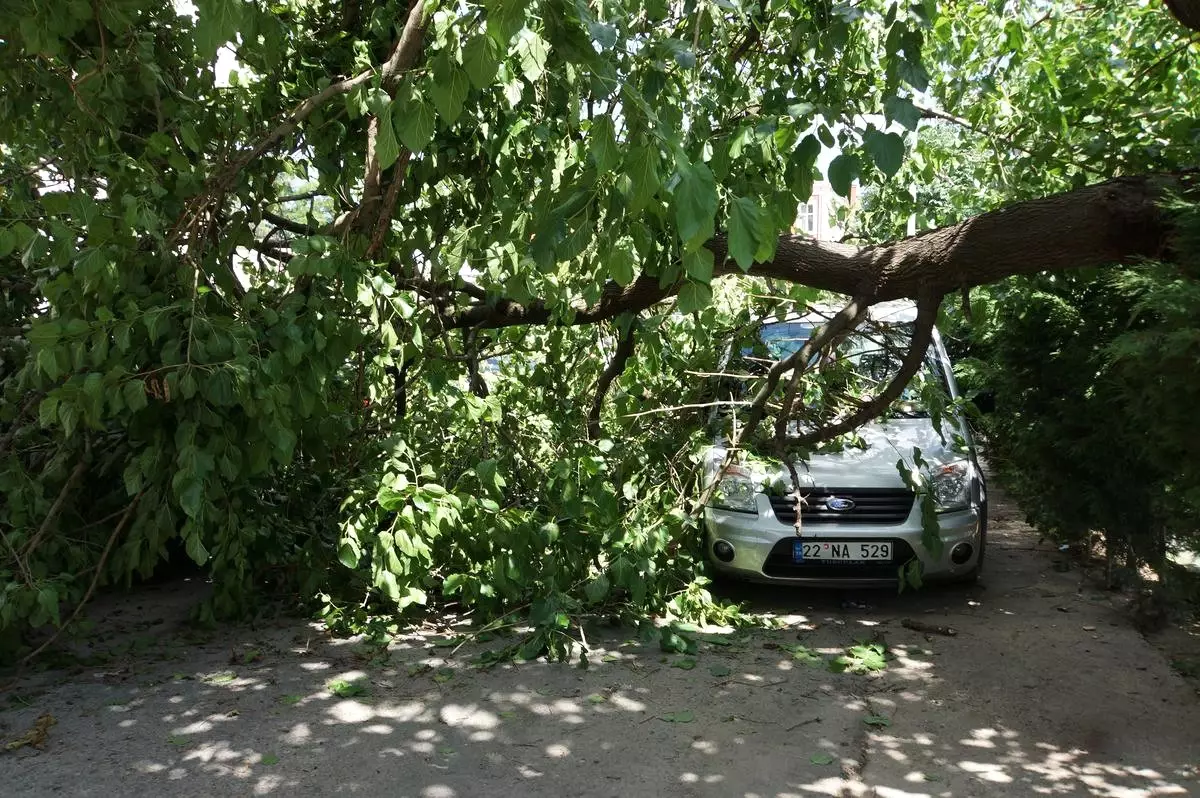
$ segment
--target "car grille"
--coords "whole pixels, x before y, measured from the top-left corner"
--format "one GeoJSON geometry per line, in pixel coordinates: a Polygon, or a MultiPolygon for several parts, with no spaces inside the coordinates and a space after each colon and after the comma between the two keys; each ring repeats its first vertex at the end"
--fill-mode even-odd
{"type": "MultiPolygon", "coordinates": [[[[772,549],[763,566],[763,572],[766,576],[778,578],[839,579],[870,579],[889,580],[897,578],[899,567],[914,557],[914,552],[910,545],[903,540],[871,537],[872,542],[892,542],[892,557],[890,561],[846,562],[813,562],[795,563],[792,558],[792,549],[795,538],[783,538],[772,549]]],[[[821,537],[822,542],[848,542],[821,537]]],[[[850,542],[861,542],[861,538],[850,542]]]]}
{"type": "MultiPolygon", "coordinates": [[[[909,516],[914,500],[914,494],[905,488],[815,488],[805,492],[805,503],[802,510],[802,525],[836,523],[890,525],[903,523],[909,516]],[[851,509],[842,511],[829,510],[825,502],[834,497],[852,500],[855,504],[851,509]]],[[[790,526],[795,523],[795,502],[791,497],[770,496],[771,508],[780,522],[790,526]]]]}

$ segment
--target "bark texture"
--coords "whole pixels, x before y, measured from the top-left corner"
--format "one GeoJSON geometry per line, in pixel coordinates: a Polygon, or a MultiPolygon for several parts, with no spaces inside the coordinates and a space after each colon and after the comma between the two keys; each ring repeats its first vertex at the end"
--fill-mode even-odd
{"type": "Polygon", "coordinates": [[[1200,0],[1165,0],[1165,4],[1170,12],[1185,26],[1193,30],[1200,31],[1200,0]]]}

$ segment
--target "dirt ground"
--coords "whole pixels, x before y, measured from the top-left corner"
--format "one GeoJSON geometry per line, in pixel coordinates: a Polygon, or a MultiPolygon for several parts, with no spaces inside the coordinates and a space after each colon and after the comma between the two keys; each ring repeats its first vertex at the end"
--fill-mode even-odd
{"type": "MultiPolygon", "coordinates": [[[[935,588],[899,596],[892,591],[809,591],[746,587],[736,596],[781,618],[785,628],[706,638],[694,656],[669,655],[621,630],[591,633],[591,668],[541,662],[476,669],[479,646],[436,646],[432,637],[410,635],[381,650],[353,640],[329,640],[317,627],[298,621],[221,632],[221,638],[199,638],[179,622],[199,586],[164,585],[96,608],[123,630],[123,645],[105,665],[70,667],[27,677],[0,699],[0,741],[17,740],[49,713],[42,746],[0,752],[0,795],[375,795],[453,798],[468,796],[880,796],[1200,796],[1200,698],[1160,651],[1132,628],[1112,595],[1082,585],[1079,572],[1055,569],[1051,554],[1000,500],[993,509],[988,569],[982,584],[969,588],[935,588]],[[865,675],[830,672],[826,662],[860,640],[884,641],[894,656],[884,670],[865,675]],[[954,628],[954,636],[910,630],[903,622],[954,628]]],[[[1200,629],[1176,629],[1164,645],[1199,651],[1200,629]]]]}

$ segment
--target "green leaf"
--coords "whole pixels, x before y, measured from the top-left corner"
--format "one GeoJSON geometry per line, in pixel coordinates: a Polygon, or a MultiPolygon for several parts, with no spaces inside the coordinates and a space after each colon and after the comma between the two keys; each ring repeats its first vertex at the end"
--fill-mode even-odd
{"type": "Polygon", "coordinates": [[[608,273],[620,286],[625,287],[633,283],[635,279],[635,268],[638,258],[635,245],[631,237],[622,235],[608,251],[607,263],[608,273]]]}
{"type": "Polygon", "coordinates": [[[794,645],[787,649],[795,660],[802,662],[809,665],[818,665],[823,663],[824,661],[820,654],[807,646],[803,645],[794,645]]]}
{"type": "Polygon", "coordinates": [[[396,102],[393,106],[393,127],[400,141],[411,152],[416,153],[422,151],[432,140],[435,128],[435,116],[433,108],[420,94],[414,91],[403,103],[396,102]]]}
{"type": "Polygon", "coordinates": [[[621,160],[621,153],[616,138],[613,120],[607,113],[593,119],[589,133],[590,151],[598,169],[602,172],[607,172],[616,168],[621,160]]]}
{"type": "Polygon", "coordinates": [[[816,136],[810,134],[805,137],[790,154],[787,162],[786,173],[789,188],[798,200],[806,201],[811,197],[814,180],[814,168],[822,149],[821,143],[816,136]]]}
{"type": "Polygon", "coordinates": [[[334,695],[341,698],[353,698],[367,695],[369,691],[367,685],[361,680],[356,680],[350,681],[342,679],[331,680],[327,685],[327,689],[334,695]]]}
{"type": "Polygon", "coordinates": [[[358,566],[359,558],[354,548],[348,542],[343,542],[338,550],[338,559],[346,568],[354,569],[358,566]]]}
{"type": "Polygon", "coordinates": [[[684,670],[693,670],[696,666],[696,661],[694,658],[686,657],[672,662],[672,667],[684,670]]]}
{"type": "Polygon", "coordinates": [[[664,652],[671,653],[694,653],[697,648],[696,641],[685,635],[678,633],[670,628],[663,628],[660,632],[660,647],[664,652]]]}
{"type": "Polygon", "coordinates": [[[709,667],[710,674],[715,677],[723,677],[731,675],[731,669],[727,664],[717,663],[709,667]]]}
{"type": "Polygon", "coordinates": [[[864,135],[864,145],[874,162],[887,177],[895,175],[899,170],[903,162],[905,147],[903,139],[897,133],[885,133],[870,127],[864,135]]]}
{"type": "Polygon", "coordinates": [[[494,82],[499,66],[495,42],[489,37],[483,34],[476,34],[463,46],[462,59],[463,66],[472,83],[479,89],[487,88],[494,82]]]}
{"type": "Polygon", "coordinates": [[[51,395],[44,399],[39,406],[39,425],[43,427],[49,427],[55,424],[58,418],[59,400],[57,396],[51,395]]]}
{"type": "Polygon", "coordinates": [[[545,71],[548,49],[546,41],[528,27],[520,31],[520,37],[516,48],[522,72],[529,81],[535,83],[541,78],[545,71]]]}
{"type": "Polygon", "coordinates": [[[487,3],[486,27],[488,35],[501,51],[506,51],[512,38],[522,29],[526,13],[526,3],[515,0],[498,0],[487,3]]]}
{"type": "Polygon", "coordinates": [[[59,608],[60,602],[59,595],[53,587],[47,586],[41,588],[38,592],[37,600],[39,605],[42,609],[52,620],[56,627],[61,626],[61,620],[59,608]]]}
{"type": "Polygon", "coordinates": [[[822,752],[815,754],[810,757],[810,762],[815,765],[825,765],[832,764],[835,760],[835,758],[827,753],[822,752]]]}
{"type": "Polygon", "coordinates": [[[203,543],[198,533],[193,533],[187,537],[185,548],[186,552],[191,560],[198,565],[203,565],[208,561],[209,553],[203,543]]]}
{"type": "Polygon", "coordinates": [[[886,647],[879,643],[852,645],[844,654],[830,662],[830,670],[837,672],[846,672],[858,674],[864,674],[886,669],[888,653],[886,647]]]}
{"type": "Polygon", "coordinates": [[[853,183],[860,173],[860,163],[857,155],[844,153],[834,158],[829,165],[827,171],[828,180],[836,193],[843,197],[849,198],[853,183]]]}
{"type": "Polygon", "coordinates": [[[691,313],[701,310],[709,305],[712,299],[712,292],[709,284],[686,281],[680,289],[678,297],[678,310],[683,313],[691,313]]]}
{"type": "Polygon", "coordinates": [[[215,57],[219,48],[236,37],[243,20],[243,7],[242,0],[195,0],[197,18],[195,40],[197,51],[203,57],[211,59],[215,57]]]}
{"type": "Polygon", "coordinates": [[[610,585],[608,577],[604,574],[600,574],[585,585],[585,594],[589,602],[594,603],[599,603],[605,599],[608,595],[610,590],[610,585]]]}
{"type": "Polygon", "coordinates": [[[694,719],[694,712],[688,709],[666,713],[660,717],[665,721],[675,723],[691,723],[694,719]]]}
{"type": "Polygon", "coordinates": [[[680,236],[687,250],[694,250],[712,237],[715,230],[715,217],[718,206],[718,197],[714,175],[705,163],[691,164],[683,160],[678,167],[679,180],[672,193],[680,236]]]}
{"type": "Polygon", "coordinates": [[[193,474],[184,478],[181,482],[181,486],[178,490],[178,498],[180,506],[189,517],[195,519],[199,518],[203,508],[204,494],[204,482],[193,474]]]}
{"type": "Polygon", "coordinates": [[[261,764],[267,766],[276,765],[279,761],[279,757],[274,754],[269,753],[263,755],[261,759],[261,764]]]}
{"type": "Polygon", "coordinates": [[[433,81],[430,92],[434,104],[447,125],[452,124],[461,114],[469,89],[469,78],[462,68],[450,61],[449,56],[445,55],[435,61],[433,72],[433,81]]]}
{"type": "Polygon", "coordinates": [[[890,726],[892,722],[891,719],[885,716],[877,715],[871,715],[866,717],[863,721],[865,725],[878,728],[890,726]]]}
{"type": "Polygon", "coordinates": [[[747,198],[736,198],[730,206],[728,228],[728,244],[729,252],[742,270],[747,272],[752,265],[761,243],[758,239],[762,224],[764,212],[762,208],[752,200],[747,198]]]}
{"type": "Polygon", "coordinates": [[[587,698],[588,702],[592,704],[600,704],[606,702],[607,698],[603,695],[598,693],[591,693],[587,698]]]}
{"type": "Polygon", "coordinates": [[[896,96],[892,96],[885,99],[884,106],[885,116],[888,120],[897,122],[910,130],[916,131],[923,113],[914,105],[910,99],[896,96]]]}
{"type": "Polygon", "coordinates": [[[657,149],[649,146],[636,147],[627,162],[626,172],[631,184],[631,194],[629,198],[629,209],[631,213],[637,213],[643,209],[648,201],[656,194],[661,183],[661,179],[659,171],[660,155],[657,149]]]}
{"type": "Polygon", "coordinates": [[[386,170],[394,164],[400,155],[400,146],[394,133],[392,115],[389,111],[377,116],[378,129],[375,144],[375,154],[378,159],[380,168],[386,170]]]}
{"type": "Polygon", "coordinates": [[[704,246],[693,252],[684,252],[682,259],[685,272],[692,280],[708,285],[711,281],[714,265],[714,256],[711,250],[704,246]]]}

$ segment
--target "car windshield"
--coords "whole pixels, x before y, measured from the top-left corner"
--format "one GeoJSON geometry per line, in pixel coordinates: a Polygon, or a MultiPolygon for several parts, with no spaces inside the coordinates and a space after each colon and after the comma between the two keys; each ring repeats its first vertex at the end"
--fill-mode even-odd
{"type": "MultiPolygon", "coordinates": [[[[817,368],[837,380],[838,372],[867,388],[873,386],[882,387],[898,369],[912,332],[912,323],[871,324],[849,335],[817,368]]],[[[750,344],[740,351],[742,362],[750,373],[762,373],[775,361],[788,357],[801,349],[820,324],[804,320],[764,324],[750,344]]],[[[910,383],[897,403],[897,411],[904,416],[926,416],[917,387],[910,383]]],[[[932,356],[926,360],[926,376],[937,378],[939,372],[932,356]]]]}

